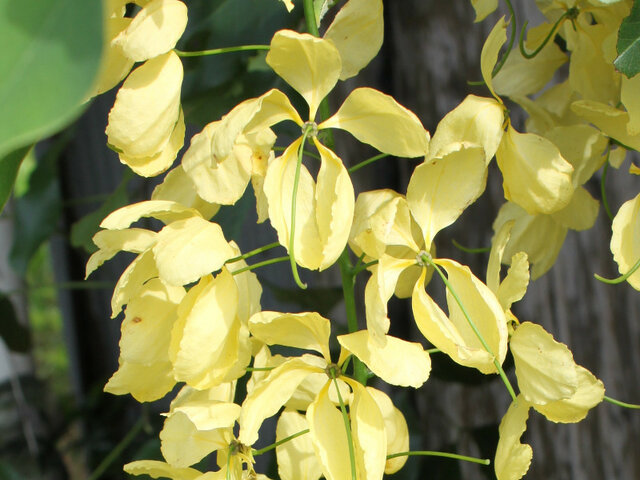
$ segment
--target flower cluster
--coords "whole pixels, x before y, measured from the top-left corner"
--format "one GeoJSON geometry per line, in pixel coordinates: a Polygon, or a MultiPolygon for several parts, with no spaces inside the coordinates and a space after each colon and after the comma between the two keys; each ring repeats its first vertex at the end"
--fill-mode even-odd
{"type": "MultiPolygon", "coordinates": [[[[267,479],[254,470],[254,457],[272,448],[255,449],[264,420],[277,415],[275,451],[281,479],[379,479],[402,468],[410,452],[408,422],[386,393],[366,384],[371,376],[398,387],[421,388],[430,377],[431,356],[422,344],[392,336],[387,304],[393,295],[411,299],[415,324],[433,350],[466,367],[501,377],[513,401],[501,424],[494,469],[499,480],[518,480],[528,471],[532,448],[519,442],[532,408],[553,422],[576,423],[605,398],[603,382],[574,361],[569,349],[533,321],[519,321],[510,308],[525,295],[530,279],[543,275],[552,266],[568,229],[583,230],[592,227],[600,205],[582,186],[606,161],[619,166],[625,148],[640,148],[640,105],[630,91],[635,81],[614,71],[607,43],[629,11],[631,1],[540,1],[543,14],[560,25],[558,32],[567,43],[567,53],[548,42],[531,61],[516,49],[496,68],[507,35],[504,18],[498,21],[481,51],[481,69],[490,97],[468,96],[441,120],[432,139],[416,115],[385,94],[371,88],[355,88],[332,116],[324,100],[338,82],[355,76],[378,53],[383,35],[382,0],[348,0],[322,36],[286,30],[273,33],[266,64],[304,100],[309,109],[300,113],[286,94],[276,88],[246,100],[196,134],[181,159],[147,201],[121,208],[105,218],[93,240],[99,249],[88,261],[87,275],[122,250],[138,254],[117,282],[112,299],[113,318],[124,308],[119,366],[104,389],[113,394],[130,394],[142,403],[162,398],[179,383],[184,385],[171,403],[160,436],[163,461],[140,460],[124,466],[128,473],[175,479],[267,479]],[[330,350],[332,322],[315,312],[287,313],[261,310],[261,281],[245,261],[260,251],[243,254],[212,219],[220,205],[234,205],[252,181],[259,222],[269,220],[299,282],[297,267],[320,271],[340,262],[346,303],[353,303],[353,280],[359,272],[370,271],[365,291],[366,329],[360,330],[354,309],[348,310],[349,333],[336,336],[340,352],[330,350]],[[484,192],[490,163],[495,156],[503,180],[505,203],[497,214],[485,283],[464,264],[436,255],[436,234],[452,224],[484,192]],[[405,195],[388,189],[355,193],[349,171],[333,148],[331,129],[342,129],[386,155],[423,159],[413,171],[405,195]],[[277,125],[287,120],[297,125],[301,133],[276,156],[277,125]],[[525,133],[517,132],[502,97],[520,104],[529,115],[525,133]],[[446,309],[427,293],[429,282],[442,282],[446,290],[446,309]],[[568,78],[537,96],[564,62],[569,62],[568,78]],[[503,367],[508,351],[514,358],[518,395],[503,367]],[[215,452],[217,469],[202,473],[192,466],[215,452]],[[132,226],[147,216],[164,224],[158,231],[132,226]],[[307,168],[307,143],[318,151],[316,168],[307,168]],[[237,382],[247,375],[246,396],[238,399],[237,382]],[[511,266],[504,277],[500,274],[503,262],[511,266]],[[349,249],[359,261],[352,266],[349,249]]],[[[143,1],[133,19],[124,16],[125,1],[106,1],[108,54],[98,92],[121,81],[135,62],[144,62],[124,80],[108,119],[107,141],[125,163],[143,177],[169,170],[184,142],[184,121],[180,106],[182,64],[173,49],[186,24],[186,6],[178,0],[143,1]]],[[[640,194],[623,205],[613,221],[611,249],[622,273],[628,273],[640,258],[640,194]]],[[[526,45],[536,45],[556,26],[547,23],[530,30],[526,45]]],[[[498,1],[472,1],[480,21],[494,10],[498,1]]],[[[640,291],[640,273],[631,272],[626,281],[640,291]]],[[[319,12],[305,8],[306,19],[313,25],[319,12]]]]}

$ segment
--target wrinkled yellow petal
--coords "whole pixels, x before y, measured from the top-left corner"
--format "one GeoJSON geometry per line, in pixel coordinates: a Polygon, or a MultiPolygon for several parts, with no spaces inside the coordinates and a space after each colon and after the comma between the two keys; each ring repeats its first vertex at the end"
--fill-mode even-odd
{"type": "Polygon", "coordinates": [[[385,189],[365,192],[359,194],[355,204],[354,219],[350,235],[350,246],[359,255],[364,252],[367,256],[376,259],[381,258],[388,245],[396,245],[405,246],[418,252],[418,246],[412,235],[412,218],[405,198],[393,190],[385,189]]]}
{"type": "Polygon", "coordinates": [[[493,87],[492,76],[493,70],[497,62],[500,51],[502,47],[506,42],[507,38],[506,33],[506,26],[505,17],[503,16],[498,21],[491,31],[484,44],[481,53],[480,63],[482,76],[485,83],[495,98],[501,103],[502,102],[495,92],[493,87]]]}
{"type": "Polygon", "coordinates": [[[133,19],[128,27],[115,39],[115,43],[120,45],[125,55],[135,62],[141,62],[165,53],[174,48],[185,29],[187,22],[187,7],[183,2],[176,0],[153,0],[143,7],[133,19]]]}
{"type": "Polygon", "coordinates": [[[125,206],[111,213],[101,222],[100,227],[112,230],[128,228],[133,223],[144,217],[153,217],[167,224],[174,221],[201,215],[197,211],[174,201],[164,200],[149,200],[125,206]]]}
{"type": "Polygon", "coordinates": [[[547,403],[546,405],[532,405],[535,409],[549,420],[554,422],[563,423],[575,423],[584,419],[588,413],[589,410],[603,401],[605,390],[603,383],[594,376],[586,369],[578,365],[576,368],[578,384],[576,391],[570,398],[547,403]]]}
{"type": "MultiPolygon", "coordinates": [[[[251,271],[244,271],[244,272],[232,275],[238,289],[239,298],[238,313],[238,317],[243,324],[247,324],[250,317],[261,310],[261,304],[262,288],[256,274],[251,271]]],[[[246,261],[240,260],[226,265],[226,268],[232,273],[239,269],[247,267],[246,261]]],[[[234,242],[230,242],[237,257],[241,253],[234,242]]]]}
{"type": "Polygon", "coordinates": [[[542,213],[549,214],[559,210],[568,204],[574,189],[572,181],[573,167],[564,159],[556,146],[551,142],[543,137],[529,133],[522,134],[509,126],[496,153],[497,162],[503,176],[503,185],[505,198],[519,205],[531,214],[542,213]]]}
{"type": "Polygon", "coordinates": [[[104,40],[103,57],[98,71],[94,95],[99,95],[109,90],[118,84],[130,71],[134,63],[134,61],[127,57],[120,46],[115,44],[113,41],[131,22],[130,18],[109,17],[104,19],[104,40]]]}
{"type": "Polygon", "coordinates": [[[173,344],[179,344],[172,358],[176,378],[196,387],[207,388],[224,381],[228,381],[240,374],[249,361],[248,331],[242,328],[237,317],[238,290],[232,275],[224,268],[221,273],[211,281],[206,277],[202,282],[203,288],[197,291],[196,298],[192,298],[190,290],[188,295],[189,303],[184,305],[187,311],[179,310],[180,317],[172,333],[174,337],[173,344]],[[239,344],[246,344],[242,350],[239,344]]]}
{"type": "Polygon", "coordinates": [[[124,361],[119,364],[119,369],[113,374],[104,388],[105,392],[117,395],[131,394],[138,402],[149,402],[157,400],[163,397],[172,390],[176,382],[171,371],[171,364],[168,362],[146,365],[124,361]]]}
{"type": "MultiPolygon", "coordinates": [[[[318,480],[322,475],[322,469],[318,460],[315,455],[313,444],[309,434],[305,434],[284,443],[276,447],[276,451],[279,477],[283,480],[318,480]]],[[[276,429],[276,442],[309,428],[308,424],[304,415],[292,410],[285,410],[279,417],[276,429]]]]}
{"type": "Polygon", "coordinates": [[[127,267],[120,277],[114,289],[111,302],[112,310],[112,318],[116,317],[124,305],[128,303],[130,299],[135,298],[142,290],[146,282],[151,279],[158,276],[158,273],[151,250],[147,250],[134,259],[132,263],[127,267]]]}
{"type": "Polygon", "coordinates": [[[184,285],[196,281],[202,276],[217,271],[223,266],[224,262],[234,256],[233,250],[225,239],[221,227],[200,217],[194,217],[173,222],[163,228],[158,234],[156,243],[153,248],[154,256],[160,277],[164,281],[173,285],[184,285]]]}
{"type": "Polygon", "coordinates": [[[529,264],[527,255],[523,252],[519,252],[512,257],[510,266],[504,279],[500,285],[496,295],[501,305],[505,311],[509,309],[512,304],[522,299],[526,292],[530,277],[529,272],[529,264]]]}
{"type": "Polygon", "coordinates": [[[526,428],[526,423],[528,419],[530,406],[520,394],[516,402],[512,403],[502,420],[499,427],[499,439],[494,464],[495,472],[498,480],[519,480],[525,475],[529,468],[533,453],[532,448],[527,444],[520,443],[520,439],[526,428]]]}
{"type": "MultiPolygon", "coordinates": [[[[493,86],[497,94],[505,96],[524,96],[539,92],[550,81],[557,69],[567,61],[567,57],[554,42],[549,42],[533,59],[528,59],[522,56],[519,48],[514,48],[510,53],[505,63],[493,80],[493,86]]],[[[527,40],[525,44],[528,50],[532,50],[542,44],[551,26],[550,24],[544,24],[531,28],[527,31],[527,40]]]]}
{"type": "Polygon", "coordinates": [[[170,465],[180,468],[188,467],[196,463],[215,450],[227,448],[231,434],[231,428],[221,429],[199,430],[191,421],[187,415],[181,412],[175,412],[165,419],[163,428],[159,435],[161,442],[161,450],[164,457],[170,465]]]}
{"type": "Polygon", "coordinates": [[[303,96],[309,106],[309,119],[314,120],[319,104],[333,88],[337,82],[342,70],[340,54],[332,42],[318,38],[308,34],[303,34],[288,30],[280,30],[273,36],[269,52],[266,58],[267,64],[281,77],[299,93],[303,96]]]}
{"type": "Polygon", "coordinates": [[[476,13],[476,17],[474,22],[479,22],[483,20],[497,9],[498,4],[498,0],[471,0],[471,3],[476,13]]]}
{"type": "Polygon", "coordinates": [[[609,164],[616,169],[620,167],[624,161],[626,157],[627,149],[618,146],[617,148],[611,148],[609,152],[609,164]]]}
{"type": "Polygon", "coordinates": [[[156,233],[148,230],[133,228],[132,229],[114,230],[102,230],[98,232],[93,236],[92,240],[99,250],[92,254],[87,262],[85,279],[94,271],[104,263],[121,251],[137,253],[141,253],[153,245],[156,239],[156,233]]]}
{"type": "Polygon", "coordinates": [[[513,355],[518,383],[521,392],[525,399],[531,403],[542,405],[554,401],[569,398],[575,393],[578,385],[576,367],[571,351],[565,345],[554,340],[552,336],[539,325],[529,322],[524,322],[518,326],[510,340],[510,348],[513,355]]]}
{"type": "Polygon", "coordinates": [[[258,431],[264,420],[276,414],[292,395],[300,383],[311,373],[322,373],[322,369],[320,369],[304,357],[293,358],[272,370],[268,376],[247,395],[243,404],[239,422],[240,426],[239,441],[247,445],[252,445],[258,438],[258,431]]]}
{"type": "Polygon", "coordinates": [[[461,143],[481,146],[484,150],[486,164],[488,164],[495,154],[503,134],[504,112],[504,106],[494,99],[468,95],[462,102],[445,116],[439,123],[429,145],[429,153],[427,159],[441,158],[450,150],[452,144],[461,143]]]}
{"type": "Polygon", "coordinates": [[[249,319],[249,329],[253,336],[269,345],[275,344],[315,351],[322,355],[330,363],[329,339],[331,326],[329,320],[314,312],[299,313],[295,314],[291,313],[281,314],[277,312],[262,311],[256,314],[249,319]]]}
{"type": "MultiPolygon", "coordinates": [[[[370,387],[366,387],[367,391],[375,401],[381,413],[384,420],[384,425],[387,442],[387,455],[409,451],[409,435],[407,423],[402,412],[395,407],[388,395],[377,389],[370,387]]],[[[395,473],[403,467],[408,458],[407,455],[386,460],[384,474],[390,474],[395,473]]]]}
{"type": "Polygon", "coordinates": [[[554,220],[552,216],[544,215],[529,215],[520,207],[513,203],[507,202],[500,209],[493,225],[494,231],[498,231],[506,222],[515,221],[511,236],[504,253],[504,257],[509,264],[511,259],[517,252],[525,252],[532,267],[531,276],[534,281],[549,270],[554,263],[562,246],[567,233],[567,228],[554,220]]]}
{"type": "Polygon", "coordinates": [[[154,188],[151,197],[152,200],[169,200],[196,210],[206,219],[210,219],[218,212],[220,205],[206,201],[198,195],[195,184],[185,172],[180,164],[167,173],[162,183],[154,188]]]}
{"type": "Polygon", "coordinates": [[[454,144],[442,157],[419,165],[412,174],[407,190],[407,201],[414,218],[421,228],[424,236],[425,245],[430,246],[436,234],[442,229],[451,224],[461,215],[465,208],[478,198],[485,189],[487,175],[484,152],[480,146],[469,146],[462,144],[454,144]]]}
{"type": "Polygon", "coordinates": [[[171,409],[175,412],[180,412],[186,415],[193,424],[199,430],[210,430],[222,428],[231,428],[240,415],[241,407],[237,404],[226,402],[218,402],[208,399],[194,400],[171,409]]]}
{"type": "Polygon", "coordinates": [[[491,247],[486,276],[486,285],[496,294],[502,281],[500,276],[502,260],[504,255],[504,251],[509,240],[514,221],[508,221],[501,225],[492,238],[491,247]]]}
{"type": "MultiPolygon", "coordinates": [[[[479,369],[482,373],[495,373],[494,357],[486,351],[451,295],[447,291],[447,302],[450,313],[449,318],[435,302],[424,292],[424,281],[425,271],[421,276],[414,289],[412,304],[416,324],[424,336],[435,346],[451,357],[455,361],[463,365],[479,369]]],[[[506,318],[504,312],[492,292],[471,274],[468,268],[450,260],[439,260],[435,261],[446,270],[449,276],[449,280],[466,309],[498,361],[502,363],[506,354],[507,335],[506,318]]]]}
{"type": "Polygon", "coordinates": [[[178,120],[168,142],[161,151],[154,155],[149,157],[133,157],[129,156],[124,153],[119,154],[120,162],[130,167],[137,175],[145,177],[153,177],[165,171],[170,168],[184,144],[185,128],[184,118],[182,110],[180,110],[178,120]]]}
{"type": "Polygon", "coordinates": [[[608,143],[606,138],[598,131],[592,127],[584,125],[556,126],[543,135],[556,145],[563,157],[573,166],[574,170],[572,176],[574,187],[577,187],[586,183],[603,164],[606,160],[606,156],[603,155],[608,143]]]}
{"type": "Polygon", "coordinates": [[[110,112],[106,132],[109,144],[119,152],[129,156],[146,157],[155,155],[167,145],[178,121],[180,109],[180,94],[183,75],[182,63],[174,52],[169,52],[146,62],[132,72],[119,90],[113,107],[110,112]]]}
{"type": "Polygon", "coordinates": [[[386,465],[387,443],[384,419],[376,402],[367,389],[359,383],[353,380],[348,382],[353,390],[353,397],[349,406],[352,435],[355,449],[357,470],[359,473],[358,478],[374,480],[375,479],[382,479],[386,465]]]}
{"type": "Polygon", "coordinates": [[[561,210],[552,214],[554,220],[565,227],[580,231],[590,229],[595,223],[599,209],[599,202],[593,198],[589,192],[582,187],[578,187],[575,191],[568,205],[561,210]]]}
{"type": "Polygon", "coordinates": [[[194,480],[202,474],[199,471],[191,468],[179,468],[173,467],[167,463],[155,460],[141,460],[127,463],[123,468],[126,473],[133,475],[148,475],[154,478],[169,478],[173,480],[194,480]]]}
{"type": "Polygon", "coordinates": [[[627,124],[627,134],[632,135],[640,135],[640,97],[637,93],[640,89],[640,77],[637,75],[629,79],[624,75],[622,75],[621,84],[621,89],[620,93],[621,97],[621,101],[629,115],[629,121],[627,124]]]}
{"type": "Polygon", "coordinates": [[[367,327],[372,339],[377,345],[381,347],[385,345],[386,338],[385,334],[389,331],[390,323],[388,316],[387,304],[394,292],[399,277],[404,270],[416,264],[416,259],[398,259],[384,254],[379,260],[378,264],[372,268],[372,274],[365,288],[365,303],[367,327]]]}
{"type": "MultiPolygon", "coordinates": [[[[636,197],[624,203],[620,208],[614,218],[612,226],[612,235],[610,246],[615,261],[618,265],[618,269],[621,274],[627,273],[637,263],[640,258],[640,193],[636,197]]],[[[639,269],[626,280],[635,290],[640,290],[640,271],[639,269]]]]}
{"type": "Polygon", "coordinates": [[[337,337],[340,345],[360,359],[370,370],[387,383],[400,386],[411,386],[418,389],[428,379],[431,368],[431,361],[429,355],[419,343],[410,342],[391,336],[386,336],[386,341],[382,347],[371,341],[370,334],[367,330],[360,331],[337,337]]]}
{"type": "Polygon", "coordinates": [[[349,175],[341,160],[329,149],[324,146],[314,137],[314,143],[321,157],[321,163],[317,178],[316,197],[316,218],[322,246],[322,260],[318,270],[324,270],[334,263],[338,258],[347,244],[353,220],[355,197],[352,183],[349,175]]]}
{"type": "Polygon", "coordinates": [[[327,480],[351,480],[351,469],[349,455],[349,448],[343,419],[341,414],[329,399],[328,390],[332,384],[328,381],[315,400],[307,410],[306,416],[313,442],[314,449],[321,464],[323,473],[327,480]]]}
{"type": "Polygon", "coordinates": [[[338,128],[347,131],[359,140],[372,146],[382,152],[401,157],[419,157],[427,154],[429,146],[429,133],[425,130],[417,116],[412,112],[399,104],[391,97],[375,89],[363,87],[352,91],[335,115],[320,124],[318,129],[331,128],[338,128]]]}
{"type": "Polygon", "coordinates": [[[193,137],[189,148],[185,153],[182,160],[182,167],[195,184],[199,195],[211,202],[231,205],[241,198],[250,180],[252,165],[251,159],[252,149],[246,145],[235,143],[226,157],[218,157],[212,149],[212,140],[215,132],[222,122],[211,122],[201,132],[193,137]]]}
{"type": "MultiPolygon", "coordinates": [[[[282,156],[276,158],[269,167],[266,174],[263,188],[268,201],[269,217],[271,224],[277,232],[279,242],[289,250],[289,245],[291,226],[293,188],[294,182],[298,150],[302,139],[298,139],[286,149],[282,156]]],[[[303,164],[300,171],[296,202],[294,242],[294,253],[298,264],[308,269],[317,269],[323,261],[322,256],[323,248],[315,219],[316,205],[315,192],[316,188],[314,180],[303,164]]]]}
{"type": "Polygon", "coordinates": [[[569,64],[569,81],[571,88],[575,91],[585,100],[593,100],[599,102],[616,104],[619,100],[620,84],[620,75],[615,69],[611,61],[606,59],[602,48],[606,38],[609,34],[607,28],[601,24],[583,25],[572,34],[575,38],[574,45],[570,45],[571,53],[571,60],[569,64]]]}
{"type": "Polygon", "coordinates": [[[588,100],[580,100],[571,104],[571,109],[581,118],[593,124],[598,128],[606,135],[616,140],[631,149],[640,150],[640,135],[631,135],[628,133],[627,126],[629,122],[629,114],[623,111],[606,104],[588,100]]]}
{"type": "Polygon", "coordinates": [[[124,319],[121,326],[120,355],[124,361],[145,364],[169,361],[168,353],[171,329],[177,317],[177,305],[185,294],[183,287],[167,287],[157,279],[153,279],[145,284],[145,288],[141,295],[132,299],[127,306],[124,319]]]}
{"type": "Polygon", "coordinates": [[[338,50],[342,61],[342,70],[339,80],[345,80],[354,76],[376,56],[383,42],[384,29],[383,18],[383,0],[349,0],[337,14],[324,35],[325,39],[332,41],[338,50]]]}

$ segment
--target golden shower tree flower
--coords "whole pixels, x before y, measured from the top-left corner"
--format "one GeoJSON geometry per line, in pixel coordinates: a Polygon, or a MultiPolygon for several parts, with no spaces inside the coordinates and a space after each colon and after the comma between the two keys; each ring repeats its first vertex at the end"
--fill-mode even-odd
{"type": "MultiPolygon", "coordinates": [[[[640,259],[640,193],[634,198],[629,200],[622,205],[614,218],[612,226],[612,236],[610,246],[615,261],[618,265],[619,272],[622,274],[629,272],[640,259]]],[[[627,278],[627,282],[636,290],[640,290],[640,270],[638,270],[627,278]]]]}
{"type": "Polygon", "coordinates": [[[249,135],[285,120],[291,120],[301,128],[302,136],[291,144],[281,156],[270,162],[267,167],[263,187],[267,200],[270,221],[278,233],[279,240],[302,267],[323,270],[335,262],[346,244],[352,220],[354,199],[353,187],[347,171],[339,157],[319,141],[318,133],[327,128],[336,128],[348,131],[358,139],[373,146],[383,152],[402,157],[424,156],[428,149],[428,135],[415,115],[381,92],[368,88],[360,88],[353,91],[334,115],[318,125],[315,120],[321,102],[334,87],[342,74],[342,60],[340,52],[331,41],[283,29],[275,34],[266,60],[276,73],[303,96],[309,107],[308,119],[305,123],[282,92],[273,89],[257,99],[250,100],[225,117],[213,136],[213,151],[221,156],[228,155],[240,134],[249,135]],[[316,183],[304,165],[300,163],[300,150],[307,139],[312,139],[321,157],[321,163],[316,183]]]}
{"type": "MultiPolygon", "coordinates": [[[[238,438],[242,444],[251,445],[258,439],[258,431],[264,420],[278,412],[307,378],[314,376],[324,380],[310,384],[315,387],[305,413],[315,452],[325,478],[332,479],[343,478],[351,472],[348,452],[352,451],[358,478],[381,479],[385,470],[395,468],[386,464],[388,440],[386,434],[388,427],[395,438],[397,433],[390,428],[393,424],[403,432],[402,427],[395,418],[396,413],[381,400],[382,409],[367,388],[343,374],[342,369],[349,354],[358,354],[367,342],[365,331],[337,337],[344,348],[337,362],[332,361],[329,350],[330,322],[316,313],[283,314],[276,312],[260,312],[250,319],[249,328],[253,336],[268,345],[277,344],[321,353],[321,357],[308,354],[286,359],[250,388],[242,407],[239,422],[241,426],[238,438]],[[350,431],[347,435],[344,418],[336,408],[336,403],[349,405],[350,431]],[[382,410],[389,416],[390,426],[386,426],[382,410]],[[354,442],[350,446],[350,436],[354,442]]],[[[378,352],[369,352],[360,358],[367,366],[374,367],[383,380],[393,383],[420,385],[427,379],[430,366],[428,355],[419,344],[406,342],[389,337],[390,351],[394,349],[396,340],[403,343],[402,356],[397,356],[393,365],[384,366],[385,355],[378,352]]],[[[404,441],[393,440],[394,450],[404,445],[404,441]]]]}

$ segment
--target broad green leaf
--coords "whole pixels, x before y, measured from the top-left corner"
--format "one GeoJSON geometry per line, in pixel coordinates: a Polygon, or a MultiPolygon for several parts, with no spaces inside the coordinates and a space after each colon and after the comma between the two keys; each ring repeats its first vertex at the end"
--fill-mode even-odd
{"type": "Polygon", "coordinates": [[[618,56],[614,61],[614,65],[619,72],[623,73],[626,77],[631,78],[640,72],[640,2],[635,1],[628,17],[623,20],[618,33],[617,50],[618,56]]]}
{"type": "Polygon", "coordinates": [[[19,167],[31,148],[31,146],[25,146],[7,154],[7,155],[0,159],[0,212],[2,211],[12,191],[18,173],[19,167]]]}
{"type": "Polygon", "coordinates": [[[27,192],[15,201],[15,220],[16,230],[10,256],[10,264],[20,275],[25,273],[30,259],[42,243],[48,239],[57,230],[57,225],[62,209],[62,203],[60,189],[57,179],[57,165],[58,155],[67,143],[67,137],[62,137],[40,160],[29,181],[29,188],[27,192]]]}
{"type": "Polygon", "coordinates": [[[0,0],[0,43],[3,47],[3,53],[0,57],[0,106],[0,158],[19,147],[29,144],[62,128],[80,113],[91,89],[100,63],[103,44],[102,27],[102,2],[79,0],[60,0],[56,1],[36,0],[15,2],[0,0]]]}

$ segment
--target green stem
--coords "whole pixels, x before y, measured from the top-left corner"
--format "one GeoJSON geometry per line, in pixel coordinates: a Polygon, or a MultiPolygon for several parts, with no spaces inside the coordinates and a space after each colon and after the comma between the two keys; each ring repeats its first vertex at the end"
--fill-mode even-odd
{"type": "Polygon", "coordinates": [[[604,283],[612,285],[619,284],[624,282],[640,268],[640,259],[639,259],[630,270],[626,273],[614,279],[607,279],[597,274],[594,274],[594,277],[598,280],[604,283]]]}
{"type": "Polygon", "coordinates": [[[353,268],[351,272],[353,276],[355,276],[365,270],[372,266],[377,264],[380,261],[376,260],[366,263],[362,263],[353,268]]]}
{"type": "Polygon", "coordinates": [[[215,55],[220,54],[237,52],[244,51],[267,50],[271,49],[269,45],[243,45],[245,46],[226,47],[206,50],[198,51],[190,51],[190,52],[174,49],[174,51],[178,56],[183,57],[195,57],[215,55]]]}
{"type": "Polygon", "coordinates": [[[316,22],[314,4],[314,0],[303,0],[304,15],[308,32],[312,35],[319,37],[320,36],[318,26],[316,22]]]}
{"type": "Polygon", "coordinates": [[[422,260],[432,266],[436,271],[444,282],[446,287],[451,293],[466,319],[469,324],[486,351],[493,357],[493,362],[508,391],[514,402],[516,402],[516,395],[502,367],[492,350],[486,342],[483,336],[471,318],[463,304],[447,278],[438,265],[433,262],[433,260],[425,255],[422,255],[422,260]]]}
{"type": "Polygon", "coordinates": [[[308,126],[304,131],[298,153],[298,157],[297,161],[292,194],[290,230],[289,243],[289,251],[290,263],[293,276],[296,283],[301,289],[306,289],[308,286],[301,281],[298,273],[294,247],[295,245],[295,235],[297,200],[297,195],[304,151],[304,148],[308,134],[310,133],[312,127],[308,126]]]}
{"type": "MultiPolygon", "coordinates": [[[[315,159],[320,160],[321,160],[321,157],[317,154],[314,153],[307,150],[305,150],[304,153],[304,155],[306,155],[315,159]]],[[[287,147],[273,147],[273,150],[276,151],[285,151],[287,147]]]]}
{"type": "Polygon", "coordinates": [[[351,428],[349,418],[346,409],[345,404],[335,377],[332,378],[336,390],[343,419],[345,427],[349,449],[350,462],[351,468],[351,476],[352,480],[356,480],[357,479],[354,447],[351,428]]]}
{"type": "Polygon", "coordinates": [[[606,191],[606,182],[607,174],[610,166],[609,162],[610,148],[607,153],[607,157],[604,165],[601,177],[600,186],[601,197],[603,206],[608,217],[612,221],[614,217],[610,208],[606,191]]]}
{"type": "Polygon", "coordinates": [[[483,459],[461,455],[451,453],[434,451],[406,451],[408,452],[403,452],[391,454],[386,457],[388,459],[404,456],[436,456],[455,459],[479,464],[486,465],[490,465],[490,459],[483,459]]]}
{"type": "Polygon", "coordinates": [[[225,262],[225,264],[232,263],[242,260],[246,259],[253,256],[276,247],[280,246],[280,242],[274,242],[259,248],[253,250],[244,254],[230,259],[225,262]]]}
{"type": "Polygon", "coordinates": [[[452,239],[452,243],[455,247],[464,252],[469,253],[475,254],[478,253],[485,253],[491,251],[490,247],[472,248],[466,247],[462,245],[454,239],[452,239]]]}
{"type": "Polygon", "coordinates": [[[432,348],[425,351],[429,354],[437,353],[441,353],[441,350],[437,348],[432,348]]]}
{"type": "Polygon", "coordinates": [[[615,405],[626,408],[633,409],[640,409],[640,405],[638,404],[633,404],[622,402],[618,400],[612,398],[605,395],[604,400],[615,405]]]}
{"type": "Polygon", "coordinates": [[[290,256],[281,256],[283,257],[278,257],[261,262],[251,265],[242,268],[232,272],[231,271],[232,275],[236,275],[241,273],[265,266],[290,260],[290,256]]]}
{"type": "Polygon", "coordinates": [[[142,429],[146,420],[144,416],[136,422],[126,435],[100,463],[94,471],[90,475],[87,480],[96,480],[102,476],[109,467],[135,439],[138,434],[142,429]]]}
{"type": "Polygon", "coordinates": [[[504,65],[510,54],[517,34],[516,18],[514,9],[510,0],[505,0],[505,4],[506,3],[511,16],[510,20],[511,24],[511,33],[508,45],[504,54],[500,61],[496,65],[493,70],[492,74],[492,78],[495,77],[504,65]]]}
{"type": "Polygon", "coordinates": [[[270,371],[276,368],[274,367],[247,367],[244,369],[248,372],[259,371],[270,371]]]}
{"type": "MultiPolygon", "coordinates": [[[[349,333],[357,332],[359,330],[355,300],[355,277],[349,257],[348,247],[345,247],[338,261],[340,268],[342,283],[342,287],[349,333]]],[[[358,358],[354,357],[354,379],[364,385],[366,385],[367,377],[366,367],[358,358]]]]}
{"type": "Polygon", "coordinates": [[[348,171],[349,173],[353,173],[361,168],[366,166],[378,160],[389,156],[389,154],[383,153],[382,153],[361,162],[349,168],[348,171]]]}
{"type": "Polygon", "coordinates": [[[252,450],[252,455],[257,456],[263,454],[276,448],[281,445],[294,439],[307,433],[309,433],[310,429],[306,429],[301,431],[284,438],[268,446],[258,450],[252,450]]]}
{"type": "Polygon", "coordinates": [[[548,43],[555,35],[558,28],[559,28],[566,18],[574,17],[577,13],[577,9],[571,8],[563,13],[555,23],[550,31],[541,44],[532,53],[528,53],[524,45],[524,35],[529,21],[525,21],[519,37],[519,48],[522,56],[528,59],[534,58],[548,43]]]}

